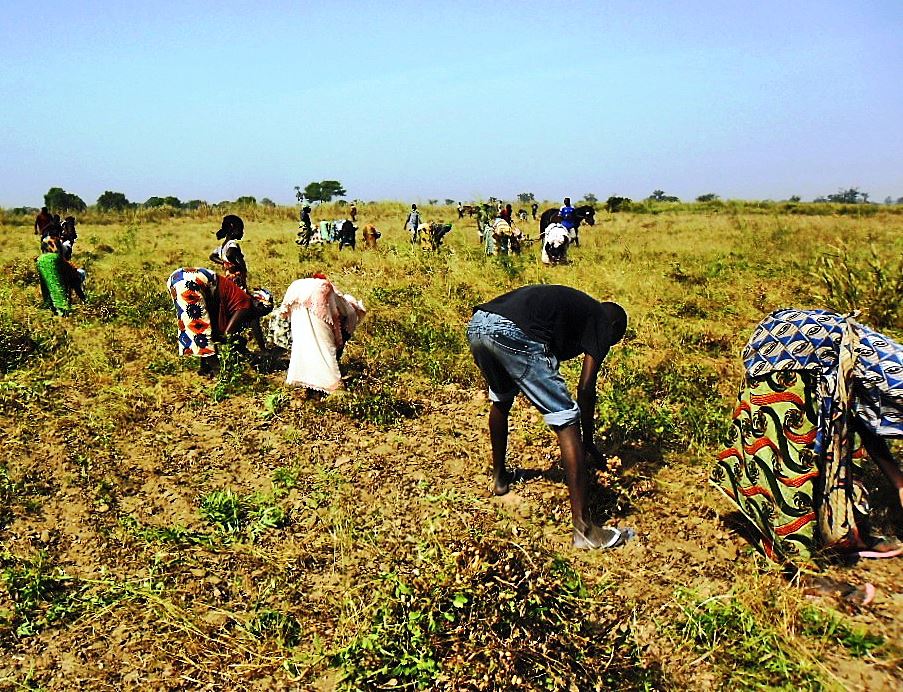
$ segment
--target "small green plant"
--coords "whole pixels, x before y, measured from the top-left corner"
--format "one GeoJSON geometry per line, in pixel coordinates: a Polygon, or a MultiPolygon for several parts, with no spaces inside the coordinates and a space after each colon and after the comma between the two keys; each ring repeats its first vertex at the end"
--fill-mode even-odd
{"type": "Polygon", "coordinates": [[[212,491],[202,498],[199,512],[203,518],[223,531],[229,533],[238,531],[244,527],[248,516],[248,507],[246,502],[236,493],[230,489],[212,491]]]}
{"type": "Polygon", "coordinates": [[[53,565],[47,553],[42,550],[31,557],[20,558],[8,553],[0,555],[3,581],[10,599],[14,605],[14,615],[0,618],[0,640],[2,640],[4,629],[9,628],[20,638],[36,634],[49,625],[73,615],[77,605],[76,580],[53,565]]]}
{"type": "Polygon", "coordinates": [[[236,348],[230,342],[225,342],[218,347],[218,357],[220,368],[216,386],[213,392],[213,401],[220,402],[239,392],[242,386],[244,369],[241,356],[236,348]]]}
{"type": "Polygon", "coordinates": [[[688,644],[707,657],[724,674],[724,689],[820,690],[824,686],[813,665],[802,657],[800,652],[773,627],[760,621],[756,614],[734,596],[730,595],[699,600],[692,592],[680,590],[676,594],[683,613],[683,620],[676,625],[688,644]]]}
{"type": "Polygon", "coordinates": [[[277,610],[263,609],[257,613],[247,626],[247,631],[257,639],[266,640],[275,640],[279,646],[286,648],[292,648],[300,642],[301,636],[301,625],[294,616],[277,610]]]}
{"type": "Polygon", "coordinates": [[[263,411],[260,412],[260,417],[266,420],[272,419],[278,416],[281,411],[286,407],[290,400],[290,396],[283,390],[278,390],[265,396],[263,400],[263,411]]]}
{"type": "Polygon", "coordinates": [[[849,625],[840,614],[830,610],[826,610],[812,605],[808,605],[800,610],[800,618],[802,626],[802,632],[806,635],[815,637],[839,644],[853,656],[860,657],[871,655],[885,645],[885,638],[872,634],[863,628],[854,628],[849,625]]]}
{"type": "Polygon", "coordinates": [[[296,467],[279,467],[272,472],[271,481],[274,486],[281,489],[288,490],[295,488],[299,485],[300,477],[300,470],[296,467]]]}
{"type": "Polygon", "coordinates": [[[245,531],[253,540],[269,529],[281,528],[286,525],[288,518],[284,509],[274,503],[272,497],[259,495],[241,496],[230,489],[211,491],[202,498],[199,510],[200,516],[213,525],[222,533],[232,536],[245,531]]]}

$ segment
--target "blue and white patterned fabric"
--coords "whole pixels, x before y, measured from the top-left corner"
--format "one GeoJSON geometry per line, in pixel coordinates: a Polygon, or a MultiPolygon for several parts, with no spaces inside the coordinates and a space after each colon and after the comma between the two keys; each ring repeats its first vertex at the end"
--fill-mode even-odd
{"type": "Polygon", "coordinates": [[[856,529],[852,459],[855,437],[852,415],[880,437],[903,438],[903,346],[855,321],[856,314],[843,315],[823,310],[798,310],[786,309],[772,313],[759,324],[743,352],[744,364],[749,378],[763,377],[777,371],[800,370],[814,372],[817,376],[816,395],[820,402],[817,435],[812,447],[819,459],[820,485],[817,501],[819,529],[824,545],[840,544],[857,535],[856,529]]]}
{"type": "MultiPolygon", "coordinates": [[[[823,420],[831,418],[829,412],[837,400],[841,355],[846,344],[852,359],[850,374],[850,406],[858,418],[875,433],[883,437],[903,438],[903,346],[883,335],[856,322],[852,316],[823,310],[802,310],[784,309],[772,313],[758,325],[743,352],[744,366],[749,377],[758,377],[782,370],[805,370],[819,373],[823,420]]],[[[816,446],[820,452],[825,447],[817,442],[816,446]]]]}

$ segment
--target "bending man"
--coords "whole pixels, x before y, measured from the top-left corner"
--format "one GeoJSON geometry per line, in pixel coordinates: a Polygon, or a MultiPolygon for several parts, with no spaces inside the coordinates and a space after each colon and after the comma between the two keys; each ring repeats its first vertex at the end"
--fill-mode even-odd
{"type": "Polygon", "coordinates": [[[602,361],[611,347],[623,338],[627,324],[627,313],[616,303],[599,301],[576,289],[557,285],[528,285],[476,307],[467,332],[472,354],[488,385],[490,401],[489,427],[493,461],[494,493],[504,495],[522,473],[507,470],[505,461],[508,435],[508,414],[518,390],[543,414],[545,421],[557,434],[570,497],[574,546],[580,548],[611,548],[623,543],[630,535],[625,531],[596,525],[591,522],[587,506],[588,479],[587,454],[598,461],[602,458],[593,441],[597,375],[602,361]],[[581,355],[584,359],[575,402],[559,370],[559,362],[581,355]]]}

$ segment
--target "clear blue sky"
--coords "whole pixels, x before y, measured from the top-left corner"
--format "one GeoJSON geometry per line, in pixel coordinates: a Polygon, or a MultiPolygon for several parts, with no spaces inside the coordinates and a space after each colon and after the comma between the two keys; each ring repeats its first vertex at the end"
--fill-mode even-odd
{"type": "Polygon", "coordinates": [[[291,203],[295,184],[337,178],[359,199],[508,198],[527,190],[542,198],[621,195],[642,199],[658,187],[685,200],[711,191],[730,198],[810,198],[856,185],[876,200],[903,194],[903,2],[713,2],[416,2],[409,0],[389,2],[97,2],[0,0],[0,206],[39,205],[47,188],[58,185],[92,203],[103,190],[120,191],[139,203],[154,194],[219,201],[247,194],[291,203]]]}

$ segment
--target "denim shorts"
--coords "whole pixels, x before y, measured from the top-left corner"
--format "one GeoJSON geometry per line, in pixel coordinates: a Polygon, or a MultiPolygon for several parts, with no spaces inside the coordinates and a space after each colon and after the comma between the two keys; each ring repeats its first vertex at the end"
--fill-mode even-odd
{"type": "Polygon", "coordinates": [[[515,324],[506,318],[499,315],[477,310],[468,326],[467,335],[472,354],[488,385],[490,400],[496,402],[511,402],[519,391],[541,412],[547,425],[555,427],[567,426],[578,421],[580,417],[579,407],[573,399],[559,370],[559,362],[546,345],[530,338],[515,324]]]}

